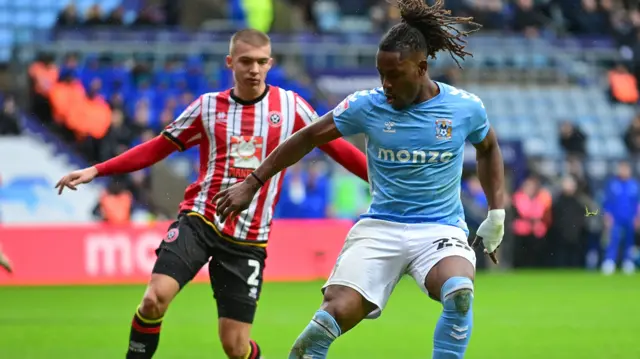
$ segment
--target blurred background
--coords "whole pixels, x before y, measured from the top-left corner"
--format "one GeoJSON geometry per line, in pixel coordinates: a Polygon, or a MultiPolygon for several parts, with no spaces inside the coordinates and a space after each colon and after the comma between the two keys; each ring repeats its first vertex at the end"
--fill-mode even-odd
{"type": "MultiPolygon", "coordinates": [[[[132,252],[127,243],[139,242],[131,227],[162,225],[174,217],[185,186],[197,177],[197,149],[175,154],[155,167],[120,178],[105,178],[59,198],[51,187],[66,172],[103,161],[155,136],[199,94],[233,87],[231,75],[223,66],[230,35],[239,28],[252,27],[270,33],[276,66],[269,74],[268,83],[299,92],[322,115],[353,91],[380,86],[374,58],[381,35],[400,18],[397,9],[382,0],[0,0],[0,229],[0,240],[16,264],[16,272],[29,265],[27,246],[39,246],[54,230],[62,238],[79,238],[78,256],[86,256],[87,229],[116,245],[119,254],[132,252]],[[120,237],[104,227],[103,222],[121,227],[120,237]]],[[[508,186],[508,219],[500,266],[489,269],[528,268],[564,268],[633,274],[639,263],[636,247],[638,231],[640,128],[638,109],[640,68],[640,9],[637,0],[444,0],[455,16],[473,16],[484,28],[469,38],[468,50],[474,55],[462,63],[462,71],[445,52],[430,63],[430,76],[478,95],[483,101],[502,146],[508,186]]],[[[315,260],[324,260],[318,277],[324,276],[342,242],[344,232],[334,233],[329,228],[352,223],[369,204],[368,185],[343,170],[320,152],[314,152],[287,172],[277,213],[276,227],[293,241],[304,242],[307,236],[321,236],[316,240],[337,243],[334,249],[313,251],[315,260]],[[300,223],[311,223],[308,232],[298,232],[300,223]]],[[[95,279],[93,259],[84,259],[77,272],[58,279],[33,272],[16,283],[119,282],[139,268],[151,268],[137,265],[151,257],[115,260],[95,279]]],[[[467,146],[461,196],[472,231],[486,216],[487,204],[475,172],[475,150],[467,146]]],[[[354,137],[349,140],[363,149],[363,138],[354,137]]],[[[487,267],[484,256],[478,252],[479,268],[487,267]]],[[[612,358],[616,355],[589,356],[589,352],[579,358],[612,358]]],[[[10,277],[0,277],[0,283],[12,284],[10,277]]],[[[621,358],[639,357],[626,352],[621,358]]]]}

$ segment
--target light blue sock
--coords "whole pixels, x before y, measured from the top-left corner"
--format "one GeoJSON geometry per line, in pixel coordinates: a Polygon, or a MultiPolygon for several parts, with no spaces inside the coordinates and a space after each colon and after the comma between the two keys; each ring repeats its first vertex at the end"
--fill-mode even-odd
{"type": "Polygon", "coordinates": [[[465,277],[452,277],[446,281],[441,290],[441,301],[443,305],[443,311],[435,329],[434,338],[434,342],[433,359],[462,359],[464,355],[469,342],[473,324],[472,311],[473,293],[474,287],[472,281],[465,277]]]}
{"type": "Polygon", "coordinates": [[[322,310],[318,310],[309,324],[297,339],[289,355],[288,359],[322,359],[326,358],[330,345],[341,333],[341,329],[333,317],[327,312],[322,310]]]}

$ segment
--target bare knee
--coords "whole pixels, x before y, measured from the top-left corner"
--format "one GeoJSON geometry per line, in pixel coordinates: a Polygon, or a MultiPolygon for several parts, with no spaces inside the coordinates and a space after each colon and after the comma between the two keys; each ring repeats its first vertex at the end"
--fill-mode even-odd
{"type": "Polygon", "coordinates": [[[325,289],[323,305],[320,308],[330,314],[336,321],[341,328],[342,334],[351,329],[367,316],[371,312],[376,309],[375,305],[369,302],[358,292],[351,288],[343,286],[333,285],[325,289]]]}
{"type": "Polygon", "coordinates": [[[140,307],[140,311],[146,318],[155,319],[163,317],[170,303],[177,294],[180,289],[178,284],[174,279],[164,275],[156,275],[154,274],[143,297],[140,307]]]}
{"type": "Polygon", "coordinates": [[[239,322],[228,318],[221,318],[219,321],[219,333],[222,346],[225,353],[229,359],[241,359],[246,357],[250,349],[249,344],[249,340],[251,324],[239,322]]]}
{"type": "Polygon", "coordinates": [[[475,275],[475,269],[472,263],[466,258],[459,256],[452,256],[448,257],[445,257],[432,268],[425,279],[425,286],[429,292],[429,296],[436,300],[441,301],[441,291],[444,284],[449,278],[456,277],[463,277],[468,278],[473,282],[475,275]]]}

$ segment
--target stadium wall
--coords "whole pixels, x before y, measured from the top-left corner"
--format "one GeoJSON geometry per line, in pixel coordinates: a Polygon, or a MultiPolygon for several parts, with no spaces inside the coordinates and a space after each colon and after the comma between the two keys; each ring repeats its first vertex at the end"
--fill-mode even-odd
{"type": "MultiPolygon", "coordinates": [[[[152,225],[131,225],[123,227],[114,227],[101,224],[49,226],[8,226],[0,227],[1,246],[14,263],[14,273],[10,275],[0,271],[0,286],[17,285],[89,285],[112,284],[135,284],[147,282],[156,257],[154,252],[165,234],[169,223],[160,222],[152,225]]],[[[274,223],[265,271],[265,281],[305,281],[326,278],[330,273],[352,222],[340,220],[279,220],[274,223]]],[[[208,281],[207,268],[203,268],[194,281],[208,281]]]]}

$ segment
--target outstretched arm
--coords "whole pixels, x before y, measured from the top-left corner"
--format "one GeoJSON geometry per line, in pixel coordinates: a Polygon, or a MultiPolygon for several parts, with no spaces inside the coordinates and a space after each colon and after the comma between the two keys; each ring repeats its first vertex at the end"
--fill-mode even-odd
{"type": "Polygon", "coordinates": [[[178,149],[171,141],[164,136],[158,136],[146,142],[134,147],[119,155],[95,166],[98,176],[106,176],[130,173],[149,167],[165,158],[178,149]]]}
{"type": "Polygon", "coordinates": [[[202,136],[201,114],[202,102],[202,97],[195,101],[172,123],[165,128],[162,135],[133,148],[118,156],[95,166],[71,172],[62,178],[55,186],[58,190],[58,194],[62,193],[65,187],[76,191],[76,186],[90,182],[98,175],[104,176],[129,173],[148,167],[162,160],[176,150],[182,151],[198,144],[202,136]]]}
{"type": "Polygon", "coordinates": [[[61,194],[65,188],[76,190],[78,185],[88,183],[98,176],[105,176],[131,173],[150,166],[162,160],[177,149],[175,145],[163,136],[158,136],[153,139],[135,147],[111,159],[97,165],[80,170],[73,171],[60,179],[55,186],[58,190],[58,194],[61,194]]]}

